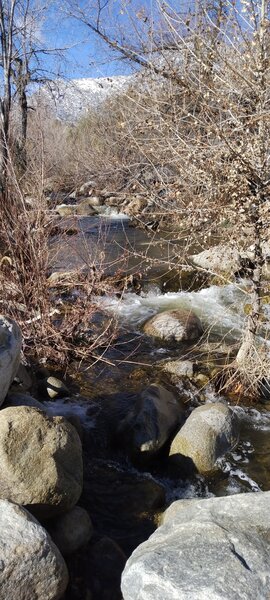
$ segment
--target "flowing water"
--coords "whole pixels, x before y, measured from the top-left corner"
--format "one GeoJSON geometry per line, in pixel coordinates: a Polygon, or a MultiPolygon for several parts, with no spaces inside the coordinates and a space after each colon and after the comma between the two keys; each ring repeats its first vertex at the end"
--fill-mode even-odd
{"type": "MultiPolygon", "coordinates": [[[[239,343],[245,319],[245,306],[248,302],[249,286],[247,281],[221,286],[212,285],[198,289],[203,280],[181,279],[176,269],[181,253],[183,242],[177,235],[156,233],[152,234],[129,226],[129,222],[120,215],[115,218],[110,214],[108,219],[86,218],[77,221],[78,233],[60,246],[56,237],[52,246],[54,270],[69,270],[75,267],[89,268],[95,262],[102,267],[105,273],[114,273],[121,267],[127,273],[142,273],[140,292],[128,291],[120,298],[116,295],[106,296],[97,300],[107,313],[116,317],[119,324],[119,337],[116,344],[103,355],[103,360],[90,369],[79,372],[77,377],[84,399],[47,403],[53,412],[73,413],[81,418],[90,439],[99,423],[99,416],[102,402],[108,402],[108,410],[113,411],[114,394],[126,394],[129,403],[128,392],[139,392],[150,383],[162,379],[158,363],[164,358],[186,356],[199,364],[200,352],[197,347],[172,350],[154,343],[143,335],[141,326],[149,317],[158,312],[174,308],[191,309],[200,317],[208,343],[218,342],[232,346],[239,343]]],[[[231,452],[220,460],[218,472],[209,479],[198,475],[183,477],[167,468],[166,463],[154,467],[148,471],[135,468],[121,453],[109,458],[96,441],[99,452],[88,475],[88,483],[94,487],[93,473],[101,473],[105,488],[109,480],[109,489],[125,494],[125,504],[131,503],[132,494],[129,489],[130,477],[137,491],[137,503],[140,492],[146,499],[144,487],[140,488],[142,480],[163,485],[165,491],[166,505],[176,499],[198,496],[222,495],[270,490],[270,402],[253,405],[233,405],[239,424],[239,443],[231,452]]],[[[107,503],[111,504],[111,515],[106,502],[101,501],[106,493],[99,480],[99,489],[95,497],[102,508],[98,511],[95,504],[92,508],[101,531],[120,541],[128,552],[152,531],[148,521],[142,534],[133,533],[138,523],[132,519],[127,525],[122,504],[118,515],[112,500],[106,497],[107,503]],[[128,529],[126,544],[124,528],[128,529]]],[[[204,401],[219,400],[211,382],[203,387],[204,401]]],[[[196,406],[197,399],[190,394],[190,406],[196,406]]],[[[147,513],[147,507],[142,504],[137,511],[147,513]]],[[[214,363],[216,354],[206,360],[214,363]]]]}

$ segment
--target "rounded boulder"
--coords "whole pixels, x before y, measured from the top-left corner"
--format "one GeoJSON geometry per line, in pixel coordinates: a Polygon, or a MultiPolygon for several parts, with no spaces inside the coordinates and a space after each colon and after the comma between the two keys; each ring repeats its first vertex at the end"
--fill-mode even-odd
{"type": "Polygon", "coordinates": [[[198,339],[202,334],[203,330],[200,320],[193,312],[180,309],[171,310],[162,312],[154,316],[144,324],[143,330],[148,335],[169,344],[175,344],[183,342],[190,342],[198,339]]]}
{"type": "Polygon", "coordinates": [[[181,454],[191,459],[199,473],[208,473],[215,469],[217,459],[223,455],[233,447],[237,441],[236,426],[236,418],[230,408],[223,403],[218,402],[214,403],[208,403],[193,410],[183,426],[173,440],[170,450],[170,455],[174,455],[181,454]]]}
{"type": "Polygon", "coordinates": [[[159,384],[151,384],[138,396],[129,412],[126,416],[119,424],[117,434],[121,444],[125,447],[128,454],[135,458],[148,458],[154,456],[165,444],[173,433],[179,426],[183,422],[184,408],[171,392],[159,384]]]}
{"type": "Polygon", "coordinates": [[[57,600],[63,597],[68,581],[68,573],[66,565],[59,551],[45,530],[28,511],[5,500],[0,500],[0,600],[57,600]]]}
{"type": "Polygon", "coordinates": [[[93,535],[93,526],[90,518],[86,510],[76,505],[72,510],[58,517],[51,522],[48,527],[48,530],[54,542],[64,556],[72,554],[78,550],[81,546],[85,546],[93,535]]]}
{"type": "Polygon", "coordinates": [[[0,315],[0,405],[2,404],[5,398],[19,367],[22,343],[22,336],[20,328],[15,321],[0,315]]]}
{"type": "Polygon", "coordinates": [[[77,432],[73,426],[62,417],[51,417],[35,408],[23,406],[6,408],[0,411],[0,497],[28,507],[37,516],[50,517],[70,510],[77,502],[81,494],[83,473],[81,441],[77,432]]]}

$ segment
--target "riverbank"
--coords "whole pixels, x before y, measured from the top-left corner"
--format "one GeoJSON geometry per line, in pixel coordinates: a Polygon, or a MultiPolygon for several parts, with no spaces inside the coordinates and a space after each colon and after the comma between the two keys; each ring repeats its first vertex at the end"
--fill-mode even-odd
{"type": "MultiPolygon", "coordinates": [[[[121,598],[120,581],[126,558],[154,532],[161,513],[176,499],[233,495],[238,493],[266,491],[270,488],[269,473],[269,445],[270,409],[267,396],[256,399],[256,405],[235,386],[230,393],[220,391],[219,373],[231,365],[238,349],[244,324],[249,282],[233,273],[233,282],[221,277],[215,285],[214,271],[209,279],[194,267],[183,275],[164,260],[165,247],[181,260],[181,241],[169,232],[166,241],[159,234],[131,227],[127,219],[95,216],[77,218],[77,231],[63,239],[57,232],[50,239],[50,251],[58,278],[49,280],[49,287],[58,310],[77,302],[83,293],[84,272],[80,280],[78,267],[92,268],[92,262],[84,260],[91,251],[100,252],[105,266],[102,277],[103,293],[97,293],[91,287],[91,301],[95,306],[95,313],[85,313],[84,339],[98,339],[109,323],[115,323],[114,343],[96,347],[94,360],[81,363],[74,357],[65,372],[54,365],[28,367],[11,375],[9,393],[0,413],[4,419],[6,410],[13,410],[12,421],[17,437],[21,435],[16,414],[22,409],[28,428],[39,410],[49,418],[45,430],[52,419],[62,416],[76,432],[82,445],[83,485],[78,504],[88,524],[87,535],[80,537],[70,555],[64,555],[71,578],[64,597],[68,600],[87,598],[121,598]],[[118,256],[126,269],[118,274],[109,269],[119,267],[118,256]],[[117,276],[120,284],[115,286],[117,276]]],[[[55,533],[59,528],[58,516],[42,518],[38,517],[63,553],[66,542],[61,542],[55,533]]],[[[27,496],[16,497],[16,485],[10,485],[5,499],[32,508],[27,496]]],[[[74,526],[73,515],[63,509],[69,535],[74,526]]],[[[36,453],[29,441],[28,464],[36,453]]],[[[262,335],[267,337],[267,327],[262,323],[262,335]]],[[[28,479],[24,474],[25,488],[28,494],[28,479]]],[[[60,581],[66,586],[66,574],[60,581]]],[[[35,506],[41,502],[33,497],[35,506]]]]}

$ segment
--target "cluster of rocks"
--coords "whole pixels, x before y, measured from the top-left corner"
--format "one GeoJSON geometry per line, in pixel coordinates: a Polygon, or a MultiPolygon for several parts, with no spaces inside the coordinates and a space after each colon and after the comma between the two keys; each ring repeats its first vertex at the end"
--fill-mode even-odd
{"type": "MultiPolygon", "coordinates": [[[[78,556],[76,569],[84,568],[83,577],[89,571],[88,560],[94,565],[98,559],[108,571],[108,582],[114,569],[114,558],[122,574],[122,592],[125,600],[146,599],[186,598],[191,600],[207,598],[268,598],[269,578],[264,575],[270,550],[268,517],[260,541],[257,533],[262,525],[266,504],[263,500],[254,511],[254,520],[249,498],[198,500],[177,502],[165,513],[164,524],[148,540],[137,548],[124,568],[126,558],[121,548],[112,540],[103,537],[91,545],[93,526],[87,510],[77,505],[83,489],[83,460],[80,424],[66,411],[66,417],[53,415],[45,405],[28,394],[7,393],[16,375],[22,380],[25,375],[20,365],[21,335],[19,328],[12,320],[0,317],[0,358],[1,404],[5,402],[0,411],[0,538],[2,567],[0,571],[0,600],[10,600],[14,597],[58,600],[63,596],[68,584],[69,555],[78,556]],[[248,531],[248,517],[241,517],[246,510],[252,517],[253,532],[248,531]],[[227,565],[230,574],[222,587],[227,565]],[[230,588],[235,577],[238,587],[230,588]]],[[[107,444],[120,449],[137,465],[145,467],[162,458],[179,470],[179,480],[185,460],[191,473],[212,474],[218,467],[218,459],[237,444],[237,421],[233,410],[224,402],[208,402],[190,411],[182,398],[179,388],[153,383],[128,401],[119,394],[107,401],[111,411],[106,421],[106,402],[97,413],[96,426],[100,430],[87,437],[86,445],[94,442],[87,456],[107,444]]],[[[175,347],[199,340],[203,331],[202,323],[192,311],[172,310],[155,315],[144,326],[144,333],[163,344],[175,347]]],[[[99,474],[99,492],[103,498],[121,485],[127,493],[127,477],[111,465],[108,479],[101,462],[90,468],[99,474]]],[[[163,505],[165,500],[162,487],[152,478],[137,480],[138,488],[145,491],[144,513],[163,505]]],[[[175,377],[193,378],[192,362],[177,360],[163,363],[164,371],[175,377]]],[[[68,391],[64,384],[51,376],[44,383],[47,395],[52,399],[66,395],[68,391]]],[[[95,496],[92,484],[93,471],[84,482],[86,493],[95,496]]],[[[129,504],[136,504],[135,498],[130,495],[129,504]]],[[[99,591],[99,582],[94,582],[94,589],[99,591]]],[[[116,569],[116,580],[120,572],[116,569]]]]}
{"type": "Polygon", "coordinates": [[[76,216],[94,216],[102,213],[102,207],[108,207],[124,213],[130,217],[143,217],[143,215],[148,213],[151,208],[151,203],[149,198],[147,192],[121,192],[109,191],[106,189],[100,189],[95,181],[89,181],[77,189],[66,198],[65,203],[57,204],[56,211],[61,217],[76,216]]]}
{"type": "MultiPolygon", "coordinates": [[[[270,492],[255,494],[243,494],[222,498],[180,500],[172,504],[164,513],[161,526],[147,540],[137,547],[127,562],[122,575],[121,586],[124,600],[207,600],[225,599],[229,600],[261,598],[265,600],[269,598],[270,582],[269,570],[270,552],[269,534],[270,526],[268,505],[270,492]]],[[[167,429],[169,458],[182,469],[184,456],[197,473],[211,475],[217,467],[219,458],[236,445],[238,434],[237,420],[233,411],[227,404],[220,402],[208,402],[193,410],[186,419],[184,405],[175,416],[175,430],[170,437],[171,428],[167,429]]],[[[145,332],[164,343],[178,345],[188,340],[197,340],[202,332],[201,324],[194,314],[175,311],[169,311],[152,317],[144,326],[145,332]]],[[[162,367],[175,383],[183,378],[194,378],[193,365],[189,360],[163,361],[162,367]]],[[[158,447],[149,436],[148,444],[143,443],[139,450],[149,452],[158,447]]],[[[151,416],[159,413],[160,407],[156,399],[158,394],[155,388],[152,399],[156,412],[152,409],[151,416]]],[[[167,395],[167,407],[174,409],[173,401],[167,395]]],[[[134,418],[131,439],[137,424],[134,418]]],[[[162,424],[166,423],[166,418],[162,417],[162,424]]],[[[163,391],[159,388],[158,392],[163,396],[163,391]]]]}
{"type": "MultiPolygon", "coordinates": [[[[41,403],[27,395],[10,395],[0,410],[0,538],[1,559],[0,580],[0,600],[10,600],[16,597],[26,600],[35,598],[56,600],[62,597],[68,583],[68,571],[62,555],[68,555],[89,541],[92,534],[92,524],[86,510],[76,505],[82,493],[83,475],[82,448],[80,437],[74,426],[67,420],[60,416],[54,417],[46,414],[41,403]]],[[[18,371],[20,360],[22,338],[19,327],[10,319],[0,316],[0,375],[1,389],[0,402],[2,406],[7,394],[8,390],[18,371]]]]}
{"type": "MultiPolygon", "coordinates": [[[[237,422],[233,411],[227,404],[220,402],[209,402],[194,409],[189,416],[185,402],[185,397],[178,393],[176,386],[170,390],[159,384],[151,384],[141,393],[134,397],[127,414],[121,414],[121,409],[117,410],[117,422],[115,426],[115,434],[122,446],[130,457],[143,463],[154,457],[158,457],[162,449],[166,448],[169,456],[175,461],[186,456],[195,471],[204,474],[215,471],[218,458],[223,455],[235,445],[237,440],[237,422]]],[[[143,327],[145,333],[149,336],[170,346],[179,346],[184,343],[197,341],[203,333],[202,325],[198,317],[190,311],[178,310],[170,310],[159,313],[148,320],[143,327]]],[[[177,378],[178,382],[184,377],[193,377],[193,366],[191,361],[165,361],[163,368],[164,372],[168,372],[177,378]]],[[[115,399],[115,403],[120,400],[115,399]]]]}

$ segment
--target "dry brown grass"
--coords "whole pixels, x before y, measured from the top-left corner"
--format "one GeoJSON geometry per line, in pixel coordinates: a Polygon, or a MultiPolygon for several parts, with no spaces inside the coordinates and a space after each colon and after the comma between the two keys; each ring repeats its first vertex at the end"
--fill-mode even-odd
{"type": "Polygon", "coordinates": [[[49,361],[64,365],[72,358],[80,360],[95,358],[113,341],[115,333],[115,325],[111,319],[105,319],[101,327],[93,329],[92,322],[95,317],[97,310],[93,297],[101,292],[101,277],[98,269],[93,269],[83,276],[77,270],[71,274],[68,282],[52,286],[48,284],[49,264],[49,239],[55,224],[53,213],[48,210],[47,202],[40,189],[36,189],[30,204],[24,195],[12,170],[7,195],[0,201],[0,235],[1,245],[0,278],[1,293],[0,298],[0,312],[17,320],[22,330],[24,343],[23,351],[26,357],[44,362],[49,361]],[[79,292],[75,300],[68,300],[68,293],[71,289],[79,292]],[[61,295],[65,291],[67,295],[67,302],[61,301],[61,295]]]}

